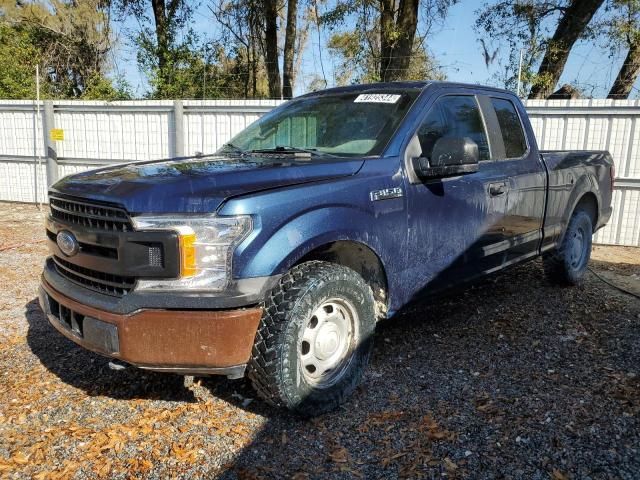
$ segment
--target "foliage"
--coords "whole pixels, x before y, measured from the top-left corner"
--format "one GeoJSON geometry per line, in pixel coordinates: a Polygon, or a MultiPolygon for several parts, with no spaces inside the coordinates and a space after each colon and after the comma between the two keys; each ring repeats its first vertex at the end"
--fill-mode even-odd
{"type": "MultiPolygon", "coordinates": [[[[0,43],[0,73],[2,86],[0,92],[4,98],[33,98],[35,94],[35,65],[40,64],[41,80],[41,90],[43,97],[60,98],[83,98],[91,86],[94,93],[100,90],[105,90],[110,82],[105,76],[109,65],[107,57],[112,45],[110,25],[107,6],[100,0],[38,0],[30,2],[14,2],[2,0],[0,11],[0,36],[4,39],[0,43]]],[[[118,89],[112,85],[112,94],[118,89]]]]}
{"type": "Polygon", "coordinates": [[[538,81],[534,83],[528,97],[538,99],[548,98],[553,92],[559,82],[574,45],[580,40],[591,36],[589,26],[594,16],[603,4],[605,0],[572,0],[564,10],[557,24],[553,35],[547,43],[545,53],[538,69],[537,77],[538,81]]]}
{"type": "MultiPolygon", "coordinates": [[[[195,4],[186,0],[115,0],[116,9],[121,19],[128,15],[135,15],[139,20],[141,27],[130,35],[137,49],[137,63],[146,75],[152,88],[148,95],[152,98],[221,98],[248,97],[259,98],[273,95],[276,89],[265,80],[267,43],[278,46],[278,39],[267,42],[265,36],[266,21],[263,0],[214,0],[207,6],[220,28],[206,40],[191,27],[195,4]]],[[[272,22],[284,23],[280,17],[282,3],[273,4],[277,17],[271,19],[271,34],[276,33],[272,22]]],[[[291,70],[294,66],[292,54],[288,58],[288,81],[292,82],[294,75],[291,70]]],[[[280,88],[279,72],[272,68],[270,73],[275,75],[272,83],[277,83],[278,97],[280,88]]],[[[294,45],[303,49],[306,36],[301,34],[294,45]]],[[[279,50],[271,48],[270,55],[277,58],[279,50]]],[[[295,30],[294,22],[288,27],[295,30]]],[[[288,46],[291,53],[291,41],[288,46]]]]}
{"type": "MultiPolygon", "coordinates": [[[[13,2],[3,0],[0,21],[6,26],[15,28],[23,44],[29,43],[35,57],[41,63],[44,86],[51,96],[59,98],[78,98],[82,96],[90,78],[103,74],[107,66],[107,55],[111,46],[111,35],[107,9],[101,0],[84,0],[80,1],[62,0],[38,0],[30,2],[13,2]]],[[[33,59],[29,64],[34,65],[33,59]]]]}
{"type": "Polygon", "coordinates": [[[598,32],[596,27],[590,23],[592,16],[598,9],[603,0],[501,0],[494,3],[486,3],[477,11],[478,17],[475,24],[475,28],[483,47],[488,68],[496,56],[500,59],[494,79],[506,88],[516,90],[520,63],[520,52],[522,52],[522,67],[521,72],[522,90],[525,94],[531,90],[532,94],[544,96],[554,88],[563,70],[571,48],[578,39],[593,39],[598,32]],[[504,56],[496,55],[500,49],[505,49],[508,53],[504,56]]]}
{"type": "Polygon", "coordinates": [[[640,41],[640,0],[611,0],[610,7],[612,11],[612,15],[603,25],[607,36],[610,41],[608,44],[612,51],[612,55],[621,49],[627,49],[632,45],[640,41]]]}
{"type": "MultiPolygon", "coordinates": [[[[152,83],[155,92],[162,91],[166,98],[208,99],[225,98],[238,98],[247,97],[242,79],[247,76],[246,65],[240,60],[241,56],[227,56],[223,46],[217,43],[206,45],[202,48],[190,50],[183,47],[174,58],[171,72],[164,79],[166,83],[161,88],[153,82],[158,80],[159,76],[152,76],[152,83]]],[[[265,97],[267,90],[267,83],[264,74],[256,84],[265,97]]]]}
{"type": "Polygon", "coordinates": [[[297,0],[282,2],[274,0],[210,0],[208,7],[213,17],[221,27],[213,40],[225,48],[225,55],[234,62],[235,71],[227,74],[234,75],[237,86],[242,88],[244,97],[259,98],[269,97],[279,98],[282,92],[286,97],[292,92],[294,83],[299,73],[302,56],[308,37],[310,22],[313,16],[311,6],[298,10],[297,0]],[[282,50],[284,92],[280,87],[280,54],[282,50]]]}
{"type": "MultiPolygon", "coordinates": [[[[380,59],[374,55],[375,50],[362,48],[363,42],[361,32],[355,31],[334,33],[330,38],[327,45],[330,52],[338,59],[338,63],[335,67],[335,84],[340,85],[346,85],[358,83],[371,83],[381,81],[380,74],[380,59]]],[[[416,42],[409,67],[403,76],[403,80],[445,80],[446,76],[429,53],[416,42]]],[[[376,41],[374,37],[369,41],[376,41]]]]}
{"type": "Polygon", "coordinates": [[[114,81],[99,75],[89,77],[86,88],[83,93],[82,99],[87,100],[101,100],[114,101],[131,100],[133,96],[130,84],[121,76],[116,77],[114,81]]]}
{"type": "Polygon", "coordinates": [[[346,85],[354,83],[370,83],[379,81],[379,66],[371,50],[363,48],[363,44],[367,39],[362,37],[368,34],[365,32],[356,30],[354,31],[340,32],[332,35],[329,40],[327,46],[329,50],[339,61],[335,68],[335,83],[338,85],[346,85]]]}
{"type": "Polygon", "coordinates": [[[33,39],[28,30],[0,24],[0,98],[11,99],[22,99],[35,98],[36,92],[35,70],[34,65],[40,62],[40,53],[34,45],[33,39]]]}
{"type": "Polygon", "coordinates": [[[193,62],[193,57],[198,54],[201,41],[191,25],[195,4],[187,0],[114,0],[114,7],[120,19],[133,15],[138,19],[139,29],[129,35],[137,49],[137,61],[140,68],[148,77],[153,89],[149,95],[154,98],[174,98],[177,92],[183,91],[188,86],[183,83],[185,79],[185,71],[190,71],[189,67],[193,62]]]}
{"type": "Polygon", "coordinates": [[[336,70],[336,83],[342,84],[379,81],[421,79],[442,79],[445,75],[437,66],[427,50],[425,44],[434,27],[446,17],[449,8],[456,0],[428,0],[399,2],[398,9],[391,1],[351,0],[339,4],[320,18],[321,23],[334,32],[331,36],[327,46],[329,50],[339,61],[336,70]],[[354,24],[352,29],[343,30],[339,28],[348,23],[354,24]],[[421,20],[421,31],[417,30],[419,16],[421,20]]]}
{"type": "Polygon", "coordinates": [[[208,7],[211,13],[221,27],[216,40],[220,45],[224,45],[228,58],[233,60],[235,66],[234,73],[237,85],[242,87],[245,97],[259,98],[268,96],[268,87],[264,80],[267,76],[264,66],[263,27],[259,13],[259,3],[255,0],[212,0],[208,7]]]}
{"type": "Polygon", "coordinates": [[[551,34],[550,26],[559,16],[571,0],[535,0],[524,2],[520,2],[512,0],[501,0],[496,3],[486,4],[476,12],[478,17],[475,23],[475,28],[480,38],[491,46],[498,49],[503,48],[509,53],[500,61],[498,73],[493,77],[505,87],[515,91],[518,83],[518,72],[521,50],[523,53],[523,58],[521,76],[523,91],[527,92],[534,82],[545,80],[536,78],[535,69],[546,49],[546,44],[551,34]]]}
{"type": "Polygon", "coordinates": [[[612,56],[616,54],[621,50],[628,50],[623,63],[609,92],[608,98],[615,99],[623,99],[628,98],[640,73],[640,0],[611,0],[611,7],[614,13],[604,25],[612,56]]]}

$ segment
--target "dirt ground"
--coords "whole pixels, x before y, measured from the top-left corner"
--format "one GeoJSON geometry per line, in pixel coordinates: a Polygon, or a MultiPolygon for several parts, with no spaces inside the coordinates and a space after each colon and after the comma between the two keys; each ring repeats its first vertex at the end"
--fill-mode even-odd
{"type": "Polygon", "coordinates": [[[302,420],[263,405],[245,382],[210,377],[187,388],[182,377],[134,370],[114,371],[108,368],[108,360],[75,346],[49,327],[36,302],[36,287],[46,252],[41,217],[35,207],[0,203],[0,478],[211,478],[240,479],[275,478],[419,478],[592,479],[640,479],[640,300],[609,285],[640,293],[640,249],[596,246],[586,284],[578,288],[557,288],[546,280],[539,261],[520,266],[465,290],[413,308],[379,325],[372,365],[362,386],[342,409],[312,420],[302,420]]]}

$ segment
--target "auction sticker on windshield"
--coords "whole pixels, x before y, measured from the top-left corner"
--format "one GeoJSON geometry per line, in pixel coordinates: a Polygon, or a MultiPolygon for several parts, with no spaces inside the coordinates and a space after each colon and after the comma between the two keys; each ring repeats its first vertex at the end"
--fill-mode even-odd
{"type": "Polygon", "coordinates": [[[397,94],[359,94],[354,101],[354,103],[388,103],[392,104],[397,102],[401,95],[397,94]]]}

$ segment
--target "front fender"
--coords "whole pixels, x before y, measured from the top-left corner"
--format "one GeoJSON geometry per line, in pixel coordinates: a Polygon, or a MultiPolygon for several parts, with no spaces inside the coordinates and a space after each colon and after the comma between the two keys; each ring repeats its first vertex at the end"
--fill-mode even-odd
{"type": "Polygon", "coordinates": [[[246,262],[239,261],[240,268],[233,274],[239,278],[259,277],[285,273],[302,258],[317,247],[341,240],[356,241],[370,247],[380,258],[381,242],[377,235],[369,230],[374,220],[373,216],[357,208],[331,206],[308,211],[286,222],[274,231],[263,231],[257,234],[251,243],[257,245],[256,249],[246,248],[240,256],[246,257],[246,262]]]}

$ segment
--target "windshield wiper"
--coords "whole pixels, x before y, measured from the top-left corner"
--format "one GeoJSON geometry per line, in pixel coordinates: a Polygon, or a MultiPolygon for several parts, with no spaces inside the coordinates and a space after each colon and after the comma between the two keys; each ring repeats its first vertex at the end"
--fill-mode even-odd
{"type": "Polygon", "coordinates": [[[246,153],[246,150],[243,149],[237,146],[232,143],[226,143],[221,147],[231,149],[240,154],[246,153]]]}
{"type": "Polygon", "coordinates": [[[320,151],[314,148],[305,148],[289,146],[277,146],[273,148],[269,148],[250,150],[249,153],[281,153],[285,154],[306,153],[313,156],[324,156],[335,157],[336,155],[331,154],[320,151]]]}

